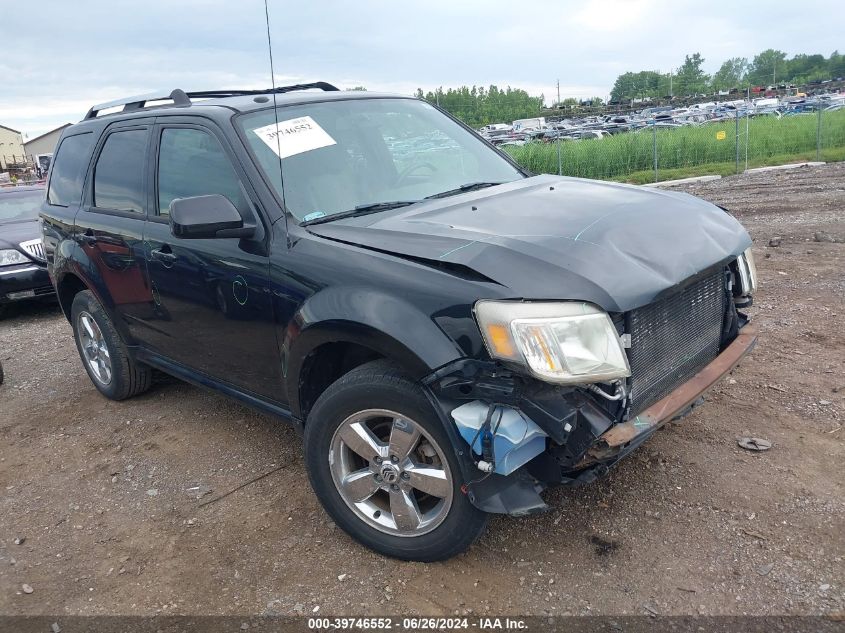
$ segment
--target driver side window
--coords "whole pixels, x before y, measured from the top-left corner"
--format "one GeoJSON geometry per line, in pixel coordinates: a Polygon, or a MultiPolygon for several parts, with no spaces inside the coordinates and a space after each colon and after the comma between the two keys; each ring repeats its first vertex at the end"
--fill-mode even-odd
{"type": "Polygon", "coordinates": [[[170,203],[173,199],[215,194],[220,194],[228,198],[236,208],[243,211],[247,206],[239,179],[229,159],[218,140],[206,131],[190,128],[164,128],[161,133],[158,168],[158,213],[162,216],[168,216],[170,203]]]}

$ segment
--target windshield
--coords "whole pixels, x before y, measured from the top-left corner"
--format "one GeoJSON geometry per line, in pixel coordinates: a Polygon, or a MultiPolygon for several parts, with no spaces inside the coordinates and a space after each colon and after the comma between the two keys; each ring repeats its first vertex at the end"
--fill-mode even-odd
{"type": "Polygon", "coordinates": [[[33,191],[0,193],[0,223],[27,220],[34,220],[38,218],[38,214],[41,203],[45,196],[43,189],[33,191]]]}
{"type": "Polygon", "coordinates": [[[383,203],[383,210],[447,192],[460,194],[462,186],[480,183],[499,184],[525,177],[513,165],[474,135],[427,103],[418,100],[373,98],[342,100],[277,108],[280,134],[276,135],[273,109],[240,116],[239,123],[267,178],[281,194],[278,157],[282,158],[283,197],[286,207],[297,219],[308,221],[383,203]]]}

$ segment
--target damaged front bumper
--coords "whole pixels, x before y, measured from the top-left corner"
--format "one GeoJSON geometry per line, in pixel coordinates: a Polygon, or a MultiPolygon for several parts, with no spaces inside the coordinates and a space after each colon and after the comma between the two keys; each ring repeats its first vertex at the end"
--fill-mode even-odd
{"type": "Polygon", "coordinates": [[[545,487],[556,484],[579,485],[594,481],[635,449],[666,423],[685,415],[699,402],[702,395],[727,374],[752,350],[757,341],[757,333],[751,325],[746,325],[715,359],[670,393],[629,420],[619,420],[601,400],[584,388],[555,386],[517,376],[492,363],[464,359],[442,368],[424,380],[427,395],[438,411],[456,447],[463,468],[464,490],[474,505],[487,512],[521,515],[544,511],[547,507],[539,494],[545,487]],[[546,450],[508,476],[480,471],[475,465],[481,460],[457,431],[451,412],[470,401],[479,401],[487,405],[513,408],[542,429],[548,437],[546,450]]]}

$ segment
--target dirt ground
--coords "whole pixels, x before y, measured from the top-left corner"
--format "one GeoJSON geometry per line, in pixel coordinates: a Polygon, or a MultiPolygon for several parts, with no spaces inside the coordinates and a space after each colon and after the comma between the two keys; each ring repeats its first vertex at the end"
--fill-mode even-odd
{"type": "Polygon", "coordinates": [[[751,313],[762,335],[757,350],[688,418],[665,429],[599,483],[579,489],[554,489],[545,494],[552,511],[529,518],[494,517],[486,535],[467,553],[445,563],[425,565],[384,559],[356,544],[329,521],[308,486],[297,433],[284,424],[199,389],[164,378],[138,399],[115,404],[99,396],[81,367],[67,322],[55,308],[22,307],[0,324],[0,354],[7,380],[0,388],[0,614],[517,614],[831,614],[845,611],[845,429],[845,243],[813,241],[815,233],[845,242],[845,164],[733,177],[685,187],[688,191],[732,209],[752,233],[762,287],[751,313]],[[736,446],[738,436],[769,438],[774,447],[765,453],[750,453],[736,446]],[[214,502],[217,497],[279,466],[279,470],[214,502]]]}

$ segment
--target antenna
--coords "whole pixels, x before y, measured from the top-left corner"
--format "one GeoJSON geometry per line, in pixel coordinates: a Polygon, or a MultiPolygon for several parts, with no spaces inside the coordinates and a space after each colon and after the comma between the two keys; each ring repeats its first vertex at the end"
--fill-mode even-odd
{"type": "Polygon", "coordinates": [[[272,48],[270,24],[268,4],[268,0],[264,0],[268,47],[270,65],[274,120],[276,128],[276,137],[280,182],[280,192],[282,200],[285,224],[285,229],[288,246],[290,246],[290,238],[288,234],[288,218],[284,199],[285,193],[281,152],[279,136],[279,126],[277,106],[277,99],[272,48]]]}

